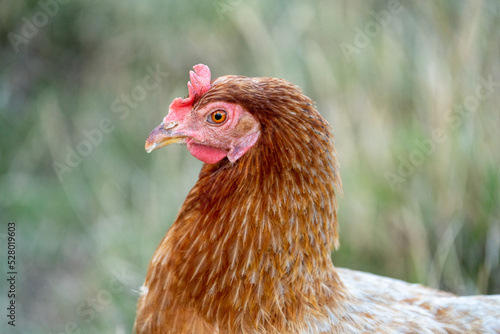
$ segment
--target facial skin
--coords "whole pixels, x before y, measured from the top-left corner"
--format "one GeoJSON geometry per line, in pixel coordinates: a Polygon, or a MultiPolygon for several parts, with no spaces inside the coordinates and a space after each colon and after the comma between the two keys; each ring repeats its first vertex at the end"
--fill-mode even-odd
{"type": "Polygon", "coordinates": [[[146,151],[151,151],[175,142],[184,142],[192,155],[205,163],[214,164],[226,157],[233,163],[245,154],[258,140],[260,133],[260,127],[256,118],[239,105],[225,102],[212,102],[199,109],[193,109],[185,114],[171,113],[165,117],[163,123],[152,131],[146,142],[146,151]]]}

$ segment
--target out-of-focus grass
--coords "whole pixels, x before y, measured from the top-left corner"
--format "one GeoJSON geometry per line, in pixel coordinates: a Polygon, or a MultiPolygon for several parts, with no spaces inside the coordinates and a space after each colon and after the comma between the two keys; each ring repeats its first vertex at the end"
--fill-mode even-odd
{"type": "MultiPolygon", "coordinates": [[[[214,77],[226,74],[283,77],[301,86],[331,123],[342,167],[344,196],[340,201],[341,249],[333,254],[334,264],[435,286],[460,294],[500,293],[500,178],[499,123],[500,88],[497,83],[492,94],[480,100],[477,109],[460,118],[459,126],[450,121],[467,98],[474,95],[481,78],[500,83],[500,5],[494,0],[474,1],[402,2],[402,11],[390,15],[388,24],[374,33],[349,61],[342,52],[342,42],[356,47],[357,33],[375,20],[373,14],[388,9],[389,1],[300,2],[228,1],[206,2],[73,1],[60,6],[39,31],[15,52],[7,34],[22,34],[23,24],[41,10],[40,3],[8,1],[0,4],[0,218],[4,245],[7,221],[17,222],[18,286],[18,327],[22,333],[61,333],[76,328],[86,332],[128,333],[133,323],[138,288],[144,277],[149,259],[177,213],[201,166],[183,147],[172,147],[148,156],[142,148],[149,131],[160,122],[173,98],[186,94],[187,71],[197,62],[209,65],[214,77]],[[436,129],[441,129],[445,139],[434,147],[394,191],[386,178],[387,172],[398,173],[401,162],[422,151],[418,143],[428,140],[436,129]],[[58,180],[52,163],[67,164],[68,146],[75,151],[86,140],[85,131],[98,130],[103,118],[114,128],[88,149],[85,157],[58,180]],[[126,112],[116,112],[113,103],[141,85],[151,66],[169,74],[126,112]]],[[[3,319],[0,328],[12,332],[3,319]]]]}

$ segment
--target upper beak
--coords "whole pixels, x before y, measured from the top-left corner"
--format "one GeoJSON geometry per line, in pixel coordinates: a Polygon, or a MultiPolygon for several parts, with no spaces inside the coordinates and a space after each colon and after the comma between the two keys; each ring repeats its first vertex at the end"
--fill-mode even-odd
{"type": "Polygon", "coordinates": [[[153,130],[148,137],[145,144],[145,149],[147,153],[149,153],[157,149],[161,148],[170,144],[184,142],[184,138],[188,137],[180,133],[176,132],[175,130],[178,124],[177,122],[171,122],[169,123],[162,123],[153,130]]]}

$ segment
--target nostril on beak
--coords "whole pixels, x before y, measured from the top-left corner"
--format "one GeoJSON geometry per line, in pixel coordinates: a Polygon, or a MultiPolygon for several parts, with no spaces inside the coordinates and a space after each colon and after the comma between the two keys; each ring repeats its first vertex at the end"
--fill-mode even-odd
{"type": "Polygon", "coordinates": [[[163,122],[152,131],[148,137],[145,144],[145,149],[147,153],[149,153],[155,150],[173,143],[178,143],[183,141],[186,136],[180,133],[176,133],[174,129],[177,127],[178,123],[174,122],[165,123],[163,122]]]}

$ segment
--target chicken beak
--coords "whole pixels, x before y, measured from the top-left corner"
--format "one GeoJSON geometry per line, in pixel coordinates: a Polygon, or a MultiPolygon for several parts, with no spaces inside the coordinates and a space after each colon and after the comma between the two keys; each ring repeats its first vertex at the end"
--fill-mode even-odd
{"type": "Polygon", "coordinates": [[[155,150],[174,143],[180,143],[185,141],[183,140],[187,137],[181,133],[176,132],[175,130],[178,124],[177,122],[172,122],[168,123],[162,123],[153,130],[148,137],[145,144],[145,149],[148,154],[154,150],[155,150]]]}

